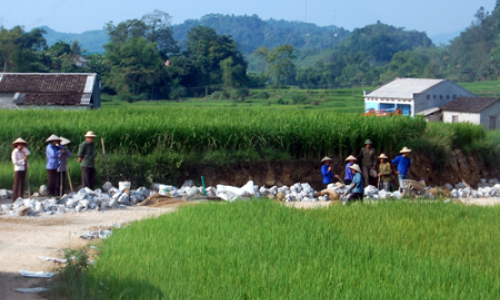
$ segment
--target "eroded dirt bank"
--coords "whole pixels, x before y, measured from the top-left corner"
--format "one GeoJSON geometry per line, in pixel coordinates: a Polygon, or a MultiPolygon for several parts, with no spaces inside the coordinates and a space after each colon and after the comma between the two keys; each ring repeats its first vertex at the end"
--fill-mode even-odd
{"type": "MultiPolygon", "coordinates": [[[[248,180],[252,180],[258,185],[274,186],[291,185],[297,182],[309,182],[314,189],[319,189],[323,188],[320,170],[321,164],[316,160],[304,160],[272,162],[268,161],[245,163],[240,163],[229,166],[222,166],[203,164],[187,167],[185,178],[194,180],[199,183],[202,175],[207,186],[219,184],[241,186],[245,184],[248,180]]],[[[481,178],[491,179],[500,177],[499,167],[488,163],[477,158],[467,155],[460,150],[456,150],[449,154],[448,162],[443,166],[429,158],[426,154],[415,152],[411,153],[412,165],[410,178],[418,180],[424,178],[429,185],[441,185],[447,182],[455,184],[462,180],[476,187],[481,178]]],[[[343,178],[345,162],[337,157],[333,157],[333,170],[343,178]]],[[[397,178],[393,174],[393,183],[397,185],[397,178]]],[[[376,185],[376,178],[371,184],[376,185]]]]}

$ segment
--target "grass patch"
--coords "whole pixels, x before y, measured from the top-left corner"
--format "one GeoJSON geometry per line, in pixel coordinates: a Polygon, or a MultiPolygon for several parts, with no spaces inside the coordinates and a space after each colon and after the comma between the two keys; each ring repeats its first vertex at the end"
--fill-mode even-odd
{"type": "MultiPolygon", "coordinates": [[[[85,296],[94,299],[219,299],[328,299],[337,298],[360,299],[480,299],[495,297],[500,293],[500,258],[497,254],[500,250],[499,207],[485,208],[439,203],[385,202],[374,205],[335,206],[328,209],[298,210],[267,201],[253,201],[183,207],[175,213],[134,223],[127,228],[115,230],[113,236],[102,243],[100,259],[81,279],[79,286],[86,291],[85,296]]],[[[73,293],[74,299],[82,299],[78,293],[73,293]]]]}

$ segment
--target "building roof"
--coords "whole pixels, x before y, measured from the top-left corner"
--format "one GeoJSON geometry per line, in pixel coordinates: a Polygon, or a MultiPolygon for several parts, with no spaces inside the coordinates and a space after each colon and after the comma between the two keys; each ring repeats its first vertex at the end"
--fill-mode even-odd
{"type": "Polygon", "coordinates": [[[418,94],[423,92],[434,86],[446,81],[448,80],[438,79],[412,78],[396,78],[396,79],[378,88],[365,96],[365,97],[380,98],[391,98],[408,99],[412,99],[414,94],[418,94]]]}
{"type": "Polygon", "coordinates": [[[97,74],[93,73],[0,73],[0,93],[14,93],[14,104],[19,105],[89,105],[94,86],[97,79],[97,74]]]}
{"type": "Polygon", "coordinates": [[[442,111],[463,112],[479,113],[480,112],[489,106],[499,101],[500,101],[500,98],[480,97],[460,97],[440,107],[442,111]]]}
{"type": "Polygon", "coordinates": [[[426,116],[433,114],[440,111],[441,110],[440,107],[434,107],[418,112],[417,115],[421,115],[426,116]]]}

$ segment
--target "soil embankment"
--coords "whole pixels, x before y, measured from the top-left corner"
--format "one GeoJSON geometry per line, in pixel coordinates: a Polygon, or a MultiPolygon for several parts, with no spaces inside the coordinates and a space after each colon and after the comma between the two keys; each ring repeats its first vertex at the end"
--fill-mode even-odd
{"type": "MultiPolygon", "coordinates": [[[[323,188],[320,170],[321,164],[315,160],[300,159],[302,160],[273,162],[269,161],[241,163],[229,166],[222,166],[203,164],[187,167],[186,179],[193,179],[197,181],[203,175],[207,186],[214,186],[218,184],[240,186],[244,185],[248,180],[252,180],[258,185],[277,186],[286,185],[290,186],[297,182],[308,182],[315,189],[323,188]]],[[[499,168],[480,159],[466,154],[460,150],[455,150],[449,154],[447,163],[443,166],[429,158],[426,154],[415,152],[411,153],[412,165],[410,178],[418,180],[424,178],[429,185],[442,185],[447,182],[453,184],[459,183],[462,179],[473,186],[477,186],[481,178],[491,179],[500,177],[499,168]]],[[[333,157],[333,170],[343,178],[345,163],[341,158],[333,157]]],[[[397,186],[397,177],[393,174],[393,183],[397,186]]],[[[371,184],[376,185],[376,178],[371,184]]]]}

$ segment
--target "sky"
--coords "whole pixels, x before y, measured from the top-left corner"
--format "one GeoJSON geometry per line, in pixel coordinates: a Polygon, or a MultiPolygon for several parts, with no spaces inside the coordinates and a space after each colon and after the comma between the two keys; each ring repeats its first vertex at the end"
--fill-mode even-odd
{"type": "Polygon", "coordinates": [[[497,0],[342,0],[211,0],[184,0],[180,1],[164,0],[150,0],[144,1],[126,0],[0,0],[0,24],[7,28],[19,25],[24,26],[26,30],[45,25],[59,32],[80,33],[87,30],[102,29],[105,23],[112,21],[116,23],[129,19],[139,18],[156,9],[169,13],[172,17],[172,24],[178,24],[187,19],[195,19],[210,13],[245,15],[256,14],[263,19],[273,18],[294,21],[305,21],[322,26],[335,25],[350,30],[380,21],[383,23],[412,30],[424,31],[430,36],[443,33],[450,33],[465,29],[474,19],[474,14],[482,6],[488,11],[492,11],[497,0]]]}

